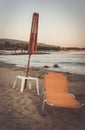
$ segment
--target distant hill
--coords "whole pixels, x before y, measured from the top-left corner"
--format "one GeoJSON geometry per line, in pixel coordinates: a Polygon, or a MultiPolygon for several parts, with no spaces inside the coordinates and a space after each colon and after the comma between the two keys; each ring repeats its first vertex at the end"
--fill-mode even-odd
{"type": "Polygon", "coordinates": [[[24,43],[29,43],[26,41],[19,40],[13,39],[0,39],[0,44],[5,44],[5,42],[9,42],[11,44],[24,43]]]}
{"type": "Polygon", "coordinates": [[[0,50],[5,50],[3,49],[8,50],[16,50],[20,48],[25,49],[26,51],[28,42],[26,41],[17,40],[11,39],[0,39],[0,50]]]}
{"type": "MultiPolygon", "coordinates": [[[[20,48],[26,50],[28,49],[28,42],[26,41],[17,40],[11,39],[0,39],[0,50],[5,50],[3,49],[8,50],[16,50],[20,48]]],[[[41,51],[44,50],[60,50],[60,47],[51,45],[49,45],[42,43],[38,43],[37,48],[39,48],[37,49],[41,51]]]]}
{"type": "MultiPolygon", "coordinates": [[[[11,39],[0,39],[0,50],[16,50],[20,49],[27,50],[28,48],[28,41],[24,41],[11,39]]],[[[85,50],[85,48],[71,47],[62,47],[55,45],[48,45],[44,43],[38,43],[37,47],[39,51],[54,51],[67,50],[85,50]]]]}

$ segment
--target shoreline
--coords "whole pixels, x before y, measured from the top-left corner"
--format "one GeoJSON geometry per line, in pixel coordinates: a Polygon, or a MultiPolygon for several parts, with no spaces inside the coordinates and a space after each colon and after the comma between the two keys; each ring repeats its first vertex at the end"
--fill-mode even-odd
{"type": "MultiPolygon", "coordinates": [[[[4,62],[0,62],[0,99],[1,97],[0,106],[0,130],[29,130],[44,130],[60,130],[64,129],[71,130],[84,130],[85,128],[85,106],[82,110],[81,115],[80,112],[76,113],[71,109],[63,108],[53,107],[47,105],[46,108],[46,117],[42,117],[41,112],[42,98],[42,89],[44,85],[44,74],[48,72],[49,70],[45,69],[33,68],[35,67],[30,68],[30,73],[29,71],[30,76],[36,77],[39,79],[39,83],[40,95],[38,96],[37,97],[36,92],[35,83],[33,82],[31,91],[27,87],[22,94],[20,91],[20,82],[19,80],[14,90],[12,87],[14,82],[17,75],[24,75],[26,74],[26,70],[25,68],[17,67],[15,65],[3,63],[4,62]]],[[[67,76],[68,82],[68,89],[70,93],[74,94],[79,102],[85,104],[85,75],[74,74],[70,73],[63,73],[67,76]]]]}
{"type": "MultiPolygon", "coordinates": [[[[84,68],[85,70],[85,66],[84,59],[81,59],[84,57],[85,59],[85,57],[84,53],[80,53],[78,54],[74,52],[75,53],[71,53],[73,54],[66,52],[68,53],[61,52],[63,53],[58,52],[60,53],[56,52],[58,53],[53,53],[50,55],[45,55],[47,56],[42,55],[42,56],[40,55],[32,57],[31,58],[31,65],[29,66],[38,68],[42,69],[45,68],[46,70],[46,68],[50,71],[58,71],[71,73],[85,75],[84,68]],[[58,54],[59,56],[59,57],[57,60],[56,57],[58,54]],[[64,61],[63,56],[65,56],[65,60],[64,61]],[[72,58],[70,62],[69,59],[69,58],[72,58]],[[50,58],[50,62],[49,60],[50,58]],[[80,57],[82,58],[79,58],[80,57]],[[55,67],[56,66],[58,67],[55,67]]],[[[16,64],[16,67],[23,67],[23,68],[27,66],[27,62],[28,56],[26,55],[27,56],[21,55],[23,56],[18,55],[20,56],[11,55],[10,57],[10,55],[6,56],[8,55],[4,56],[4,55],[0,57],[1,61],[3,62],[7,62],[9,64],[16,64]]]]}
{"type": "MultiPolygon", "coordinates": [[[[66,74],[71,74],[76,75],[85,76],[85,74],[79,74],[73,73],[66,71],[67,72],[53,70],[49,69],[50,68],[46,65],[42,67],[30,67],[30,70],[33,70],[31,69],[36,70],[42,70],[48,72],[50,71],[59,72],[66,74]],[[45,66],[46,66],[46,67],[45,68],[45,66]]],[[[4,61],[0,61],[0,67],[6,67],[10,68],[8,67],[14,68],[21,69],[26,71],[26,67],[23,66],[23,67],[16,65],[17,64],[5,63],[4,61]]],[[[57,65],[56,63],[55,65],[57,65]]],[[[54,68],[55,68],[55,67],[54,66],[54,68]]]]}

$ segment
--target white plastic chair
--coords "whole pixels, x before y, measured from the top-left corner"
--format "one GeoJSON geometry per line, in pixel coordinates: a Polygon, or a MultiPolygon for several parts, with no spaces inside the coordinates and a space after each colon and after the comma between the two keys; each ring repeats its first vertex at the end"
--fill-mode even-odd
{"type": "Polygon", "coordinates": [[[38,78],[32,77],[21,76],[17,76],[15,81],[13,85],[13,88],[15,88],[16,84],[18,79],[21,79],[21,87],[20,92],[23,92],[24,88],[25,81],[27,78],[29,85],[29,89],[31,89],[31,82],[33,79],[36,83],[37,96],[38,94],[39,96],[39,91],[38,78]]]}

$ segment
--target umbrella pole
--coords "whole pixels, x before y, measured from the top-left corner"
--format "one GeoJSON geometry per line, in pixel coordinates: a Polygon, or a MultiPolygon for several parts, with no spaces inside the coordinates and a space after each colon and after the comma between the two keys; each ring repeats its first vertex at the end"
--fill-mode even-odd
{"type": "MultiPolygon", "coordinates": [[[[27,77],[28,77],[29,71],[30,62],[31,54],[29,54],[27,67],[26,76],[27,77]]],[[[24,89],[25,88],[26,90],[27,80],[28,79],[25,79],[24,89]]]]}

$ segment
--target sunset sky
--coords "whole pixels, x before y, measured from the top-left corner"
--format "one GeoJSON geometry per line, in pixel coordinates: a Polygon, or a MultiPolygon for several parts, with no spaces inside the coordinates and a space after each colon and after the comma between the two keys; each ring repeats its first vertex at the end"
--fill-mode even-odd
{"type": "Polygon", "coordinates": [[[81,47],[85,47],[85,0],[0,0],[0,38],[4,38],[15,39],[20,40],[29,41],[29,37],[31,25],[32,17],[33,12],[38,12],[39,14],[39,25],[38,42],[41,43],[52,44],[60,46],[66,46],[81,47]]]}

